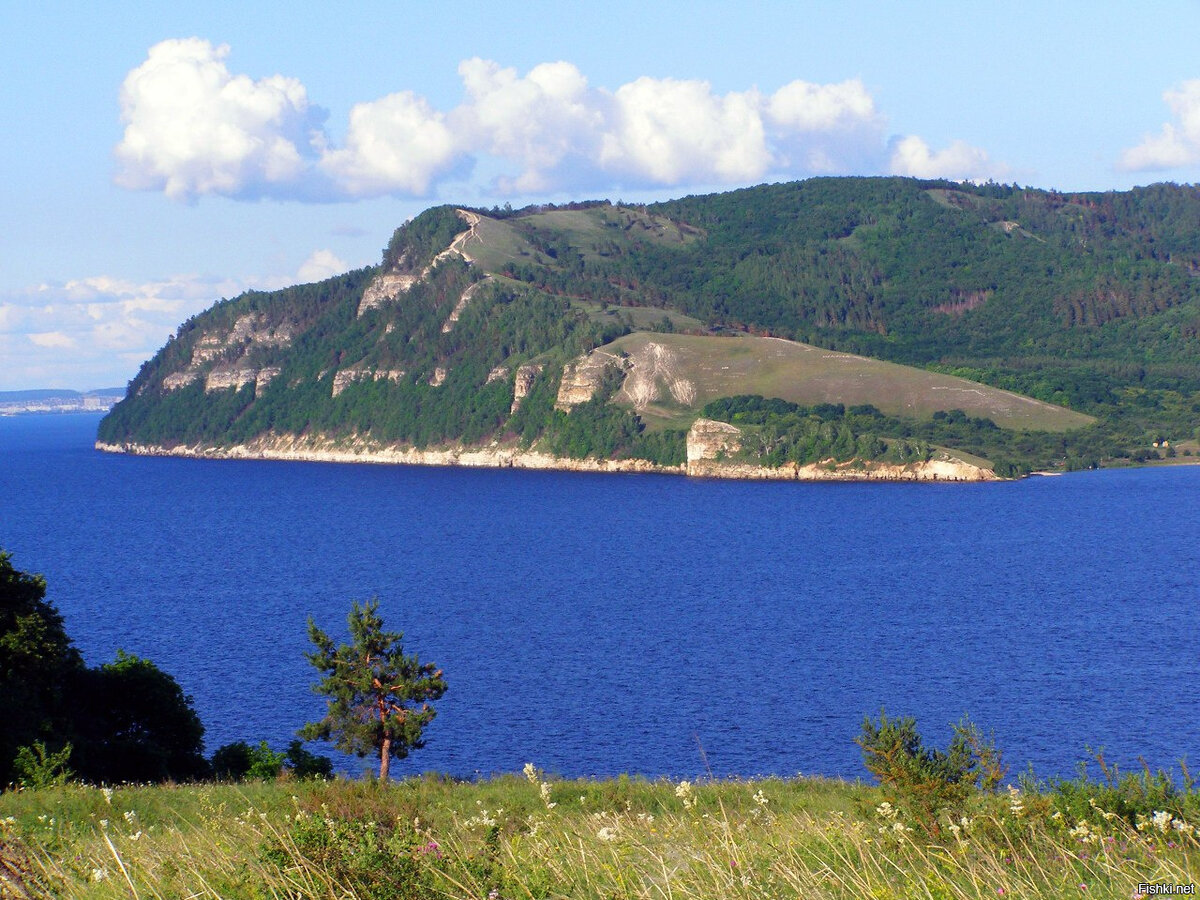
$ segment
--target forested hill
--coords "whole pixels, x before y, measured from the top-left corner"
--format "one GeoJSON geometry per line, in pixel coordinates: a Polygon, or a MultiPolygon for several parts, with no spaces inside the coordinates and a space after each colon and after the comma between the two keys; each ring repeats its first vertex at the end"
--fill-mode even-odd
{"type": "MultiPolygon", "coordinates": [[[[598,202],[519,210],[432,208],[395,232],[378,267],[272,293],[247,293],[188,321],[139,374],[100,430],[101,441],[166,446],[243,444],[267,435],[313,435],[393,446],[520,445],[560,456],[634,457],[672,463],[682,461],[684,429],[717,400],[741,395],[775,397],[792,404],[786,415],[856,453],[897,454],[900,440],[1032,465],[1086,465],[1109,458],[1149,456],[1153,443],[1189,444],[1200,422],[1200,189],[1163,184],[1122,193],[1064,194],[993,184],[979,186],[898,178],[822,178],[634,207],[598,202]],[[947,377],[958,376],[1044,401],[1024,407],[1007,394],[947,377]],[[755,343],[748,334],[788,339],[801,345],[755,343]],[[849,406],[876,408],[873,421],[845,411],[849,406]],[[859,355],[917,367],[884,369],[859,355]],[[840,403],[845,418],[829,419],[840,403]]],[[[777,443],[762,458],[779,459],[777,443]]]]}

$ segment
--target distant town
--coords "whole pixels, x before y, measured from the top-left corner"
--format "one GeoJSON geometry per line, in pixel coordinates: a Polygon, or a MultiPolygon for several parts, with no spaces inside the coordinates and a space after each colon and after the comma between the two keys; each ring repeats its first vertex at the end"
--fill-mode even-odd
{"type": "Polygon", "coordinates": [[[64,389],[47,389],[16,391],[0,391],[0,416],[86,412],[108,412],[125,394],[124,388],[104,388],[84,392],[64,389]]]}

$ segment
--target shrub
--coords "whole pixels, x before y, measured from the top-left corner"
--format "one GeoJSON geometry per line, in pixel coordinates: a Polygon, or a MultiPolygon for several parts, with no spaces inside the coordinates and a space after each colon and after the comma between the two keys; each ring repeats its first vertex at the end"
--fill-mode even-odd
{"type": "Polygon", "coordinates": [[[939,834],[938,815],[944,811],[953,816],[961,811],[972,792],[977,789],[992,791],[997,788],[1006,771],[1000,754],[991,738],[985,738],[976,726],[966,719],[953,727],[953,736],[946,751],[925,747],[917,729],[915,719],[909,716],[890,720],[882,709],[878,725],[869,717],[864,720],[861,733],[856,742],[862,750],[865,766],[879,781],[894,802],[929,834],[939,834]]]}

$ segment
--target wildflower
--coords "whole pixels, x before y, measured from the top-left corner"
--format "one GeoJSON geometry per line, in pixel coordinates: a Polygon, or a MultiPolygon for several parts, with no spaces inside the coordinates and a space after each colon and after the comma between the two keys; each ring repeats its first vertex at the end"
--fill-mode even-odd
{"type": "Polygon", "coordinates": [[[100,819],[99,823],[102,829],[107,829],[109,823],[108,819],[100,819]]]}
{"type": "Polygon", "coordinates": [[[1171,813],[1164,811],[1154,811],[1152,818],[1152,824],[1159,832],[1166,833],[1170,826],[1172,819],[1171,813]]]}
{"type": "Polygon", "coordinates": [[[1010,785],[1008,788],[1009,795],[1010,811],[1014,817],[1020,817],[1024,811],[1024,807],[1020,792],[1016,787],[1010,785]]]}
{"type": "Polygon", "coordinates": [[[113,794],[113,790],[108,787],[102,787],[101,790],[105,800],[106,804],[111,805],[111,801],[113,794]]]}
{"type": "Polygon", "coordinates": [[[1172,827],[1181,833],[1188,836],[1193,836],[1195,832],[1195,827],[1189,823],[1175,818],[1172,823],[1172,827]]]}
{"type": "Polygon", "coordinates": [[[599,829],[597,833],[597,838],[606,842],[614,842],[617,838],[617,833],[615,829],[606,826],[599,829]]]}
{"type": "Polygon", "coordinates": [[[1075,838],[1085,844],[1098,842],[1099,836],[1092,831],[1088,822],[1084,820],[1080,820],[1076,826],[1069,830],[1070,836],[1075,838]]]}
{"type": "Polygon", "coordinates": [[[682,800],[685,809],[691,809],[695,807],[696,803],[692,785],[690,781],[684,780],[677,785],[675,792],[676,796],[682,800]]]}
{"type": "Polygon", "coordinates": [[[551,795],[551,789],[549,784],[543,781],[539,786],[539,791],[542,799],[547,809],[553,809],[557,804],[550,799],[551,795]]]}
{"type": "Polygon", "coordinates": [[[440,845],[434,840],[430,840],[424,845],[417,848],[419,853],[423,855],[430,855],[439,860],[444,857],[440,850],[440,845]]]}
{"type": "Polygon", "coordinates": [[[135,833],[130,835],[130,839],[133,841],[138,841],[143,834],[144,833],[140,830],[135,833]]]}
{"type": "Polygon", "coordinates": [[[894,819],[898,814],[898,810],[895,809],[890,802],[885,800],[880,805],[876,807],[877,814],[883,818],[888,819],[894,819]]]}
{"type": "Polygon", "coordinates": [[[98,882],[107,878],[108,874],[106,870],[98,868],[93,868],[91,876],[91,880],[94,882],[98,882]]]}
{"type": "Polygon", "coordinates": [[[537,784],[539,780],[536,768],[532,762],[527,762],[523,768],[523,772],[526,778],[530,783],[537,784]]]}
{"type": "Polygon", "coordinates": [[[123,813],[123,817],[127,823],[132,825],[135,821],[137,819],[137,815],[135,811],[131,810],[123,813]]]}
{"type": "Polygon", "coordinates": [[[760,788],[753,796],[752,798],[757,805],[761,807],[765,807],[769,804],[769,800],[765,796],[762,790],[760,788]]]}

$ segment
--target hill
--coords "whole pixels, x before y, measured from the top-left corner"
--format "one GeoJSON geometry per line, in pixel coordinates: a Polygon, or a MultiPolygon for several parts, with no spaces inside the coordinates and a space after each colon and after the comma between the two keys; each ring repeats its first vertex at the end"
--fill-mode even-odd
{"type": "Polygon", "coordinates": [[[770,467],[810,456],[775,440],[781,425],[826,433],[810,449],[841,447],[823,460],[834,466],[887,460],[906,440],[905,465],[918,465],[940,454],[987,459],[1002,473],[1151,457],[1180,445],[1190,454],[1200,408],[1200,191],[1166,184],[1118,194],[1067,195],[999,185],[976,186],[895,178],[844,178],[771,185],[635,208],[599,202],[520,210],[432,208],[395,232],[379,266],[277,292],[244,294],[190,320],[141,371],[99,431],[105,447],[206,454],[285,443],[294,452],[356,448],[359,453],[437,451],[436,462],[472,449],[570,459],[643,461],[674,469],[688,460],[687,431],[696,420],[716,418],[737,430],[768,428],[763,450],[740,438],[739,462],[770,467]],[[787,401],[788,407],[739,406],[739,424],[713,402],[747,396],[787,401]]]}

